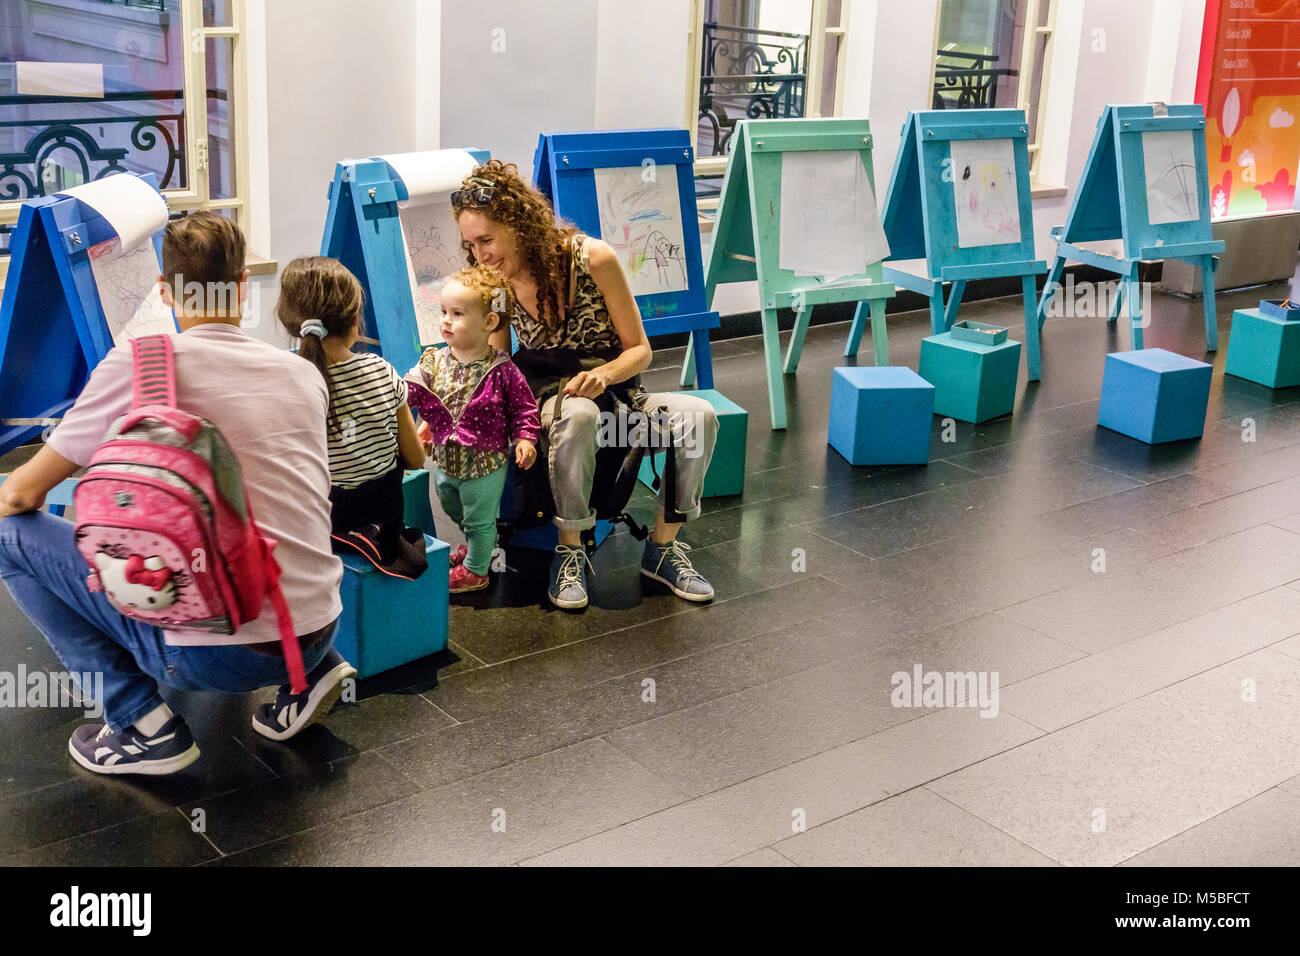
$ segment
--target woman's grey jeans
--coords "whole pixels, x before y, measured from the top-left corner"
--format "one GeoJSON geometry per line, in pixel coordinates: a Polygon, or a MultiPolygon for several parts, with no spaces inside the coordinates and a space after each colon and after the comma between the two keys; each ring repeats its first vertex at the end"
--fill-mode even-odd
{"type": "MultiPolygon", "coordinates": [[[[715,409],[705,400],[686,393],[652,393],[647,397],[645,418],[621,406],[618,416],[602,416],[596,403],[586,398],[565,396],[558,421],[554,415],[556,400],[553,396],[542,405],[540,417],[552,492],[556,506],[555,525],[562,530],[582,531],[594,527],[597,518],[589,503],[594,476],[596,453],[602,442],[612,440],[619,428],[621,436],[638,427],[648,439],[652,451],[668,444],[661,427],[671,427],[677,458],[677,509],[688,521],[699,517],[704,481],[717,438],[718,423],[715,409]]],[[[662,487],[657,502],[659,516],[665,513],[662,487]]]]}

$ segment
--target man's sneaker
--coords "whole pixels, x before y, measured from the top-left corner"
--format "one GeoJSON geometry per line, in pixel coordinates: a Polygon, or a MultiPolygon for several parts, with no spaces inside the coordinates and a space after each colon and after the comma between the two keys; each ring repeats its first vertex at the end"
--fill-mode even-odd
{"type": "Polygon", "coordinates": [[[180,715],[173,715],[154,735],[146,737],[132,725],[116,733],[107,725],[84,725],[76,729],[69,741],[69,752],[73,759],[87,770],[102,774],[130,774],[163,775],[174,773],[192,764],[199,757],[200,752],[186,723],[180,715]]]}
{"type": "Polygon", "coordinates": [[[281,685],[274,703],[260,705],[252,717],[253,730],[267,738],[278,741],[288,740],[328,713],[341,694],[344,681],[357,675],[356,669],[331,647],[322,660],[307,676],[308,688],[300,694],[293,694],[289,685],[281,685]]]}
{"type": "Polygon", "coordinates": [[[449,554],[449,565],[453,568],[463,564],[467,553],[467,545],[461,544],[449,554]]]}
{"type": "Polygon", "coordinates": [[[679,597],[694,602],[705,602],[714,599],[714,590],[707,580],[695,570],[688,556],[689,546],[676,540],[664,545],[659,545],[651,538],[647,538],[640,572],[647,577],[665,584],[679,597]]]}
{"type": "Polygon", "coordinates": [[[580,547],[557,545],[550,572],[551,583],[548,589],[548,597],[554,605],[562,609],[573,610],[585,608],[588,603],[586,568],[590,567],[590,562],[584,549],[580,547]]]}
{"type": "Polygon", "coordinates": [[[490,582],[487,574],[477,575],[462,563],[458,563],[450,572],[449,585],[449,593],[456,594],[480,590],[488,587],[490,582]]]}

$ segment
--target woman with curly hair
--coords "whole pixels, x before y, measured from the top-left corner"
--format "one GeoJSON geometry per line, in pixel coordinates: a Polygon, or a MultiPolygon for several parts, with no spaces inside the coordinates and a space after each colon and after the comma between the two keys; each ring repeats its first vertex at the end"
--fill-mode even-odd
{"type": "MultiPolygon", "coordinates": [[[[675,502],[666,502],[661,490],[654,529],[645,546],[641,574],[667,585],[678,596],[697,603],[713,599],[713,588],[691,563],[688,546],[676,539],[682,523],[699,516],[704,479],[717,437],[717,417],[710,403],[685,393],[646,394],[637,377],[650,365],[652,353],[634,297],[618,257],[605,242],[557,222],[548,200],[519,177],[516,166],[494,159],[475,168],[451,199],[469,264],[484,263],[501,271],[515,294],[511,322],[520,344],[514,359],[539,394],[543,448],[556,507],[557,544],[547,595],[557,607],[574,610],[587,607],[587,556],[581,545],[581,532],[594,526],[597,517],[589,504],[603,414],[664,410],[664,422],[672,432],[677,477],[675,502]],[[566,379],[562,403],[540,383],[566,379]]],[[[495,334],[493,345],[509,350],[509,329],[495,334]]]]}

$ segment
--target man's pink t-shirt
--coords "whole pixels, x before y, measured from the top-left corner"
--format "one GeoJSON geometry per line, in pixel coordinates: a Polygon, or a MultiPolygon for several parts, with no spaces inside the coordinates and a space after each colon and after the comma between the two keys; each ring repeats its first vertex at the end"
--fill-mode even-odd
{"type": "MultiPolygon", "coordinates": [[[[325,627],[340,615],[341,560],[331,552],[330,487],[326,424],[329,392],[321,375],[302,358],[248,336],[238,327],[210,322],[173,337],[178,407],[215,424],[236,454],[254,517],[263,533],[277,542],[274,554],[282,569],[281,585],[299,637],[325,627]]],[[[132,393],[132,352],[129,344],[114,348],[96,367],[79,398],[49,439],[49,445],[62,456],[84,467],[105,439],[111,425],[130,409],[132,393]]],[[[259,617],[231,636],[166,631],[165,641],[172,645],[261,643],[280,639],[275,615],[268,600],[259,617]]]]}

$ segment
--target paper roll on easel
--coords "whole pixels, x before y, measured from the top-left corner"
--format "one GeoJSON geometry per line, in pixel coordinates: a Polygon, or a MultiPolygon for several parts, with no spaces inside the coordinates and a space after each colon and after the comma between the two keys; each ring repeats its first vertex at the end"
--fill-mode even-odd
{"type": "Polygon", "coordinates": [[[399,201],[399,208],[429,203],[445,198],[447,194],[460,188],[462,182],[478,163],[469,152],[459,149],[449,149],[389,155],[378,157],[389,163],[407,188],[408,199],[399,201]]]}
{"type": "Polygon", "coordinates": [[[121,241],[123,253],[132,251],[166,225],[168,214],[167,205],[161,194],[141,178],[123,173],[118,173],[98,180],[64,190],[59,195],[78,199],[103,217],[117,234],[121,241]]]}

